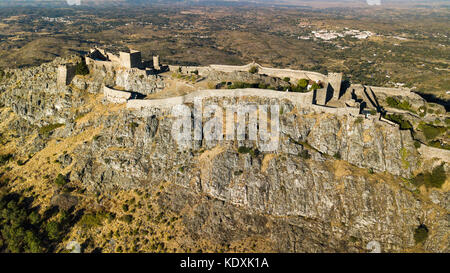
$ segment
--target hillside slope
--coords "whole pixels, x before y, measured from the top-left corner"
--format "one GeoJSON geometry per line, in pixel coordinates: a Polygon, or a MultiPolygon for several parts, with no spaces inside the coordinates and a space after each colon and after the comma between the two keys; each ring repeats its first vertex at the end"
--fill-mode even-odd
{"type": "MultiPolygon", "coordinates": [[[[41,251],[64,251],[69,241],[81,243],[83,251],[124,252],[150,251],[167,252],[257,251],[274,252],[366,252],[369,241],[379,241],[383,252],[425,251],[430,252],[448,252],[448,211],[449,207],[448,178],[441,188],[416,187],[409,179],[421,172],[430,171],[439,164],[439,160],[422,157],[416,147],[410,133],[389,125],[351,117],[312,113],[296,107],[286,100],[278,101],[282,109],[280,150],[275,153],[260,153],[250,141],[231,141],[218,144],[199,141],[190,149],[180,150],[170,134],[174,120],[167,111],[155,109],[152,113],[128,109],[122,104],[108,104],[101,95],[101,86],[119,81],[123,84],[151,87],[152,92],[160,92],[163,83],[151,77],[141,79],[143,84],[137,85],[134,78],[92,70],[88,76],[76,76],[69,87],[56,86],[56,70],[58,63],[75,62],[79,59],[71,58],[21,70],[13,70],[0,83],[1,185],[3,200],[15,193],[28,201],[24,209],[37,211],[43,220],[31,228],[42,236],[41,251]],[[47,226],[51,222],[58,223],[57,232],[47,226]]],[[[11,240],[2,235],[1,251],[14,251],[11,240]]],[[[241,97],[239,102],[271,103],[259,98],[241,97]]],[[[206,99],[203,104],[225,104],[228,99],[206,99]]],[[[444,162],[444,168],[448,174],[448,162],[444,162]]],[[[28,245],[18,246],[26,250],[28,245]]]]}

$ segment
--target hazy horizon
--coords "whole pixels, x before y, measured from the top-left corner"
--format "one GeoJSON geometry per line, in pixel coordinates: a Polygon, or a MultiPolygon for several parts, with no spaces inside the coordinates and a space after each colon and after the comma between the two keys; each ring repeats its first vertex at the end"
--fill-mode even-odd
{"type": "Polygon", "coordinates": [[[0,0],[0,5],[5,6],[68,6],[80,4],[84,6],[129,5],[163,4],[168,5],[174,4],[181,5],[216,4],[241,4],[264,5],[285,5],[312,6],[329,7],[348,6],[380,5],[400,5],[404,4],[410,6],[413,4],[423,6],[441,4],[439,5],[448,6],[448,1],[436,0],[385,0],[316,0],[312,1],[292,0],[250,0],[246,1],[228,0],[0,0]]]}

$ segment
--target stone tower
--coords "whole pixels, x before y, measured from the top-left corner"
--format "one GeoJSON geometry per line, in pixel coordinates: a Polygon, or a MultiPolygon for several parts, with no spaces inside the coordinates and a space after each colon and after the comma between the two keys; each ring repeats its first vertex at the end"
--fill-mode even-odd
{"type": "Polygon", "coordinates": [[[126,68],[141,68],[142,64],[141,52],[133,50],[131,50],[130,53],[124,52],[120,52],[119,54],[119,58],[122,66],[126,68]]]}
{"type": "Polygon", "coordinates": [[[328,74],[328,78],[329,88],[330,86],[332,90],[331,91],[333,95],[333,100],[338,100],[339,98],[340,93],[341,89],[341,86],[343,75],[342,73],[330,73],[328,74]]]}
{"type": "Polygon", "coordinates": [[[153,56],[153,65],[154,69],[158,70],[160,69],[159,56],[158,54],[157,56],[153,56]]]}
{"type": "Polygon", "coordinates": [[[72,80],[75,75],[75,66],[71,64],[63,64],[65,65],[61,65],[58,67],[57,76],[57,85],[61,87],[68,85],[72,80]]]}

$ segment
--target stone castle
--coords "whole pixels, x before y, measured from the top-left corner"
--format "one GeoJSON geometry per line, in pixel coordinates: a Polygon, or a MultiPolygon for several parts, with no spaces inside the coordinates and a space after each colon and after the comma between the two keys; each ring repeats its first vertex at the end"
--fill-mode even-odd
{"type": "MultiPolygon", "coordinates": [[[[104,86],[103,90],[105,99],[113,103],[127,103],[127,108],[134,109],[171,107],[175,104],[190,102],[196,94],[201,97],[240,96],[248,96],[267,97],[283,99],[288,99],[302,107],[312,109],[317,112],[331,113],[341,115],[361,116],[366,118],[376,115],[378,120],[383,120],[381,113],[383,108],[377,102],[389,96],[398,96],[407,97],[414,101],[421,101],[420,96],[406,89],[375,87],[358,84],[352,85],[343,83],[343,73],[329,73],[325,75],[320,73],[308,71],[264,67],[254,62],[243,66],[222,65],[192,66],[160,65],[159,56],[153,56],[152,61],[143,61],[139,51],[133,50],[126,52],[120,52],[116,55],[100,48],[93,48],[85,57],[86,64],[94,69],[102,68],[108,70],[121,69],[137,75],[155,75],[168,71],[180,72],[186,74],[194,73],[200,76],[206,77],[213,71],[226,73],[239,72],[247,72],[252,68],[257,68],[258,74],[279,78],[288,78],[294,81],[304,79],[321,84],[322,88],[303,93],[285,92],[256,89],[244,89],[231,92],[227,90],[200,90],[184,96],[157,100],[137,99],[135,90],[123,91],[104,86]]],[[[58,70],[58,85],[68,85],[74,76],[74,65],[61,65],[58,70]]]]}

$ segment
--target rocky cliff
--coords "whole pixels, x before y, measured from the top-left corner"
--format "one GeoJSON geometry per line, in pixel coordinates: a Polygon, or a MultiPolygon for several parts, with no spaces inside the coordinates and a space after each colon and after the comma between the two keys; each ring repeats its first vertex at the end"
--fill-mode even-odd
{"type": "MultiPolygon", "coordinates": [[[[69,87],[56,87],[56,62],[35,68],[15,71],[9,79],[2,81],[0,98],[3,105],[3,124],[12,128],[3,127],[2,135],[8,135],[8,130],[23,132],[7,147],[19,156],[25,156],[32,147],[33,156],[26,165],[31,166],[46,157],[58,159],[59,164],[48,169],[51,176],[63,171],[72,182],[95,196],[95,204],[105,210],[117,195],[137,191],[157,192],[151,197],[142,197],[143,201],[154,202],[152,207],[135,209],[150,215],[155,206],[178,219],[175,231],[164,231],[184,239],[173,244],[180,250],[223,251],[329,252],[368,252],[367,243],[377,241],[385,252],[414,251],[449,252],[448,180],[442,189],[419,189],[408,180],[420,172],[437,165],[434,161],[425,161],[414,145],[410,132],[388,124],[370,119],[317,113],[296,107],[286,100],[278,101],[242,97],[238,101],[262,104],[280,104],[281,138],[279,150],[271,153],[260,153],[252,141],[226,141],[214,144],[198,141],[189,149],[180,150],[171,133],[174,118],[165,110],[142,111],[126,109],[119,105],[108,105],[98,93],[101,84],[116,85],[136,89],[163,86],[162,79],[148,78],[149,84],[138,80],[133,76],[111,75],[106,71],[97,70],[84,77],[77,76],[69,87]],[[420,225],[425,225],[429,235],[424,242],[418,242],[413,235],[420,225]],[[63,124],[45,135],[39,128],[55,123],[63,124]]],[[[230,99],[214,98],[203,101],[204,105],[230,103],[230,99]]],[[[146,227],[152,221],[133,214],[134,223],[146,227]]],[[[80,240],[79,236],[90,232],[74,226],[74,231],[69,237],[80,240]]],[[[100,236],[93,239],[97,243],[106,240],[100,236]]],[[[159,240],[169,244],[169,235],[159,240]]],[[[18,172],[13,170],[10,174],[13,181],[18,172]]],[[[98,228],[97,232],[102,235],[106,228],[98,228]]],[[[119,215],[125,213],[119,209],[114,212],[119,215]]],[[[11,190],[19,187],[12,182],[11,190]]],[[[45,192],[41,196],[48,196],[54,193],[45,192]]]]}

